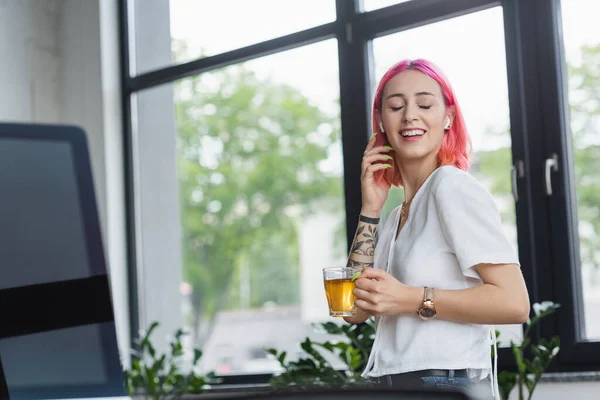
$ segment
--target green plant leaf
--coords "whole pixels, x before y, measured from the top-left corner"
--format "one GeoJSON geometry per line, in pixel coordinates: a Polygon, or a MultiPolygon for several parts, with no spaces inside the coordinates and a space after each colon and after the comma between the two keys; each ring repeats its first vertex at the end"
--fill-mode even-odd
{"type": "Polygon", "coordinates": [[[277,356],[278,352],[276,349],[273,348],[270,348],[266,349],[266,351],[267,353],[272,355],[277,356]]]}
{"type": "Polygon", "coordinates": [[[143,353],[150,342],[150,337],[153,331],[159,326],[159,322],[153,322],[150,326],[146,332],[142,332],[143,334],[141,339],[140,340],[140,351],[143,353]]]}
{"type": "MultiPolygon", "coordinates": [[[[198,349],[194,349],[194,359],[192,365],[192,371],[188,374],[183,374],[179,367],[179,360],[183,355],[183,346],[180,338],[187,333],[180,329],[175,332],[173,338],[169,343],[169,354],[158,354],[155,347],[150,338],[153,331],[159,323],[152,323],[146,332],[140,331],[141,337],[137,338],[133,343],[139,343],[140,350],[135,352],[131,364],[130,370],[125,371],[126,387],[129,394],[144,393],[147,398],[156,399],[178,398],[187,393],[202,393],[209,378],[196,374],[193,369],[203,353],[198,349]]],[[[210,378],[212,382],[218,382],[217,378],[210,378]]]]}
{"type": "Polygon", "coordinates": [[[535,316],[528,321],[528,330],[535,325],[544,318],[554,313],[562,305],[548,301],[540,303],[534,303],[533,306],[535,316]]]}
{"type": "Polygon", "coordinates": [[[524,380],[525,385],[527,388],[528,393],[530,393],[531,394],[533,392],[534,382],[535,381],[531,380],[527,375],[524,380]]]}
{"type": "Polygon", "coordinates": [[[150,341],[147,341],[146,343],[146,347],[149,354],[153,359],[156,355],[156,351],[154,347],[150,341]]]}
{"type": "Polygon", "coordinates": [[[526,370],[526,366],[523,360],[523,355],[519,346],[511,342],[511,348],[517,364],[517,367],[518,371],[523,372],[526,370]]]}
{"type": "Polygon", "coordinates": [[[185,330],[181,329],[177,329],[174,335],[175,339],[178,340],[183,336],[188,334],[187,333],[185,330]]]}
{"type": "Polygon", "coordinates": [[[501,371],[498,376],[498,384],[500,393],[502,400],[508,400],[509,395],[517,383],[517,373],[510,371],[501,371]]]}
{"type": "Polygon", "coordinates": [[[203,354],[202,350],[195,348],[194,351],[194,355],[192,365],[195,366],[201,358],[203,354]]]}
{"type": "Polygon", "coordinates": [[[327,323],[315,324],[318,328],[322,328],[320,330],[330,334],[333,335],[338,335],[343,333],[344,326],[340,327],[341,326],[337,324],[332,322],[325,322],[327,323]]]}
{"type": "Polygon", "coordinates": [[[284,350],[277,358],[278,362],[282,365],[284,365],[284,363],[286,356],[287,353],[284,350]]]}

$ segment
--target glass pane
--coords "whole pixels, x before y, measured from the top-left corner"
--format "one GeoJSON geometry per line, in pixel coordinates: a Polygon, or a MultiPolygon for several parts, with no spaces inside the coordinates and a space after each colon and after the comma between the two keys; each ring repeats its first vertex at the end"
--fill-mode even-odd
{"type": "Polygon", "coordinates": [[[389,6],[406,2],[415,0],[362,0],[362,10],[365,12],[371,11],[389,6]]]}
{"type": "MultiPolygon", "coordinates": [[[[474,153],[471,172],[493,195],[500,210],[505,232],[517,250],[517,240],[514,202],[511,190],[510,172],[512,164],[510,127],[502,7],[491,9],[416,28],[373,40],[376,82],[372,84],[373,88],[388,68],[403,58],[425,58],[437,64],[445,73],[453,86],[460,105],[473,143],[474,153]],[[461,47],[451,46],[439,38],[454,37],[461,47]],[[480,90],[485,85],[485,96],[480,90]]],[[[522,325],[503,325],[497,327],[501,333],[499,339],[502,346],[508,346],[511,340],[517,342],[522,340],[522,325]]],[[[384,205],[386,216],[403,201],[403,190],[395,188],[384,205]]]]}
{"type": "Polygon", "coordinates": [[[347,255],[343,193],[343,175],[340,134],[337,47],[335,39],[323,42],[222,69],[178,82],[175,89],[178,170],[180,190],[183,257],[183,315],[186,327],[195,332],[197,346],[203,349],[202,369],[224,374],[262,373],[279,371],[279,364],[264,351],[271,347],[286,352],[293,358],[302,352],[299,345],[307,336],[320,341],[324,335],[315,333],[311,323],[330,320],[320,270],[326,266],[345,265],[347,255]],[[318,59],[320,63],[304,63],[299,70],[298,60],[318,59]]]}
{"type": "Polygon", "coordinates": [[[145,0],[134,0],[136,63],[135,73],[141,73],[184,62],[229,51],[334,21],[336,20],[335,0],[309,0],[301,1],[257,0],[248,1],[240,0],[157,0],[149,2],[145,0]]]}
{"type": "Polygon", "coordinates": [[[600,13],[600,3],[586,0],[570,0],[562,2],[562,12],[564,43],[568,73],[568,88],[570,127],[574,156],[578,211],[582,283],[584,305],[585,323],[584,339],[600,339],[600,315],[597,311],[600,307],[600,215],[598,206],[600,201],[600,26],[597,22],[597,17],[600,13]]]}

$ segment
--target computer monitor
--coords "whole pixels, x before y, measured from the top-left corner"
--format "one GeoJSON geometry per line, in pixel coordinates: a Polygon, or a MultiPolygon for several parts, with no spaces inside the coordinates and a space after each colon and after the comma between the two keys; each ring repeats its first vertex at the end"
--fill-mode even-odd
{"type": "Polygon", "coordinates": [[[125,396],[123,373],[119,357],[109,283],[101,235],[86,136],[82,129],[70,126],[23,124],[0,124],[0,399],[57,399],[125,396]]]}

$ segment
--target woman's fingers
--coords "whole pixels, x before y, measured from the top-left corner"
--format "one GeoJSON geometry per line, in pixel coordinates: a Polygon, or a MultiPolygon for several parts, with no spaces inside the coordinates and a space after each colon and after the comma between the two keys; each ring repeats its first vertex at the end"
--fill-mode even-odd
{"type": "Polygon", "coordinates": [[[394,149],[390,146],[380,146],[374,147],[371,145],[375,143],[374,142],[374,141],[370,142],[366,149],[364,153],[364,156],[368,156],[373,154],[386,153],[387,153],[393,150],[394,149]]]}
{"type": "Polygon", "coordinates": [[[365,168],[363,173],[363,177],[367,175],[368,174],[372,174],[377,171],[386,169],[391,168],[391,163],[380,163],[376,164],[371,164],[365,168]]]}
{"type": "Polygon", "coordinates": [[[375,309],[375,305],[367,301],[361,299],[357,299],[355,302],[355,306],[361,309],[367,313],[372,314],[375,309]]]}
{"type": "Polygon", "coordinates": [[[393,160],[387,153],[393,149],[389,146],[375,146],[375,136],[372,136],[366,147],[361,164],[361,186],[363,207],[374,210],[380,209],[387,198],[387,188],[383,186],[380,187],[375,180],[374,175],[375,172],[392,168],[393,160]]]}
{"type": "MultiPolygon", "coordinates": [[[[390,151],[390,146],[380,146],[369,149],[368,148],[374,140],[368,144],[369,145],[363,157],[361,166],[363,175],[371,165],[380,165],[378,164],[372,164],[378,161],[383,161],[385,166],[385,162],[391,166],[392,162],[392,156],[386,153],[390,151]]],[[[388,166],[383,168],[389,168],[388,166]]]]}
{"type": "Polygon", "coordinates": [[[369,303],[373,303],[375,300],[375,294],[369,292],[365,290],[357,288],[355,288],[353,292],[357,299],[362,300],[369,303]]]}
{"type": "Polygon", "coordinates": [[[375,141],[376,143],[375,137],[377,133],[373,133],[370,138],[368,144],[367,144],[365,152],[371,149],[375,146],[375,141]]]}
{"type": "Polygon", "coordinates": [[[394,159],[393,158],[387,154],[376,153],[363,157],[363,165],[367,166],[377,161],[392,162],[390,161],[394,159]]]}

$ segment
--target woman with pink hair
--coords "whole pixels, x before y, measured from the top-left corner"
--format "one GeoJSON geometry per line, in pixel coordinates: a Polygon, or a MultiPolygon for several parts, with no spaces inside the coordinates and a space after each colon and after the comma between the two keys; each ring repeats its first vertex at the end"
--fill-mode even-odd
{"type": "Polygon", "coordinates": [[[349,266],[364,268],[355,287],[357,316],[344,318],[349,323],[361,323],[373,315],[376,321],[376,335],[364,376],[386,387],[467,387],[489,376],[494,397],[499,396],[489,346],[496,343],[493,325],[525,323],[529,314],[529,298],[517,254],[503,233],[499,212],[491,195],[468,173],[471,145],[461,111],[450,84],[439,68],[425,59],[401,61],[389,69],[378,85],[372,111],[373,132],[362,158],[362,206],[357,230],[348,261],[349,266]],[[392,185],[403,187],[405,201],[392,212],[383,227],[379,228],[379,218],[392,185]]]}

